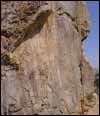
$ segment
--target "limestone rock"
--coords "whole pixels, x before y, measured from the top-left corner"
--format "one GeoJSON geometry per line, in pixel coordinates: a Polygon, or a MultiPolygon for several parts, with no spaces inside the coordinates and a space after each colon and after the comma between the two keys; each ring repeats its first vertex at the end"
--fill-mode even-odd
{"type": "MultiPolygon", "coordinates": [[[[89,24],[88,13],[87,9],[86,4],[81,1],[2,1],[1,4],[1,43],[2,53],[12,54],[9,56],[10,60],[14,55],[19,63],[18,70],[16,70],[15,65],[11,65],[11,63],[4,65],[6,63],[2,63],[1,68],[2,73],[1,82],[1,111],[2,115],[30,115],[39,114],[37,115],[46,114],[56,115],[69,114],[82,114],[81,100],[81,96],[83,96],[83,91],[84,89],[81,81],[82,77],[81,73],[84,73],[87,78],[87,75],[90,80],[93,79],[92,70],[82,59],[84,59],[82,48],[82,40],[87,36],[89,29],[89,24]],[[83,64],[80,69],[81,62],[83,64]]],[[[93,81],[90,81],[86,84],[86,82],[83,84],[86,85],[90,85],[85,87],[91,87],[91,91],[93,91],[93,81]]],[[[85,89],[85,92],[91,93],[90,92],[85,89]]],[[[1,58],[1,61],[7,61],[1,58]]]]}

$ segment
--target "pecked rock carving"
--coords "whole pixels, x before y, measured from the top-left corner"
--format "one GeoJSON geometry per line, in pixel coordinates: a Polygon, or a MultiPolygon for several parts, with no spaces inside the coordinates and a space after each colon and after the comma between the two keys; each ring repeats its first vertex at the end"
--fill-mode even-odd
{"type": "Polygon", "coordinates": [[[72,114],[70,115],[79,114],[83,114],[86,110],[84,111],[86,96],[90,94],[94,91],[93,78],[93,73],[92,68],[88,62],[87,62],[83,53],[82,43],[84,39],[88,36],[90,22],[86,5],[85,1],[2,1],[1,4],[1,66],[1,114],[4,115],[43,115],[59,115],[72,114]]]}

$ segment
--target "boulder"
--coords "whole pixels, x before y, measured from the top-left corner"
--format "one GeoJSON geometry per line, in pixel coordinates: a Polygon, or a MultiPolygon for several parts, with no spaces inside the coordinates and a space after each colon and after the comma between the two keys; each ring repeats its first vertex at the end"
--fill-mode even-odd
{"type": "Polygon", "coordinates": [[[88,11],[85,2],[81,1],[1,1],[1,30],[2,54],[6,53],[3,55],[10,59],[5,66],[5,62],[8,60],[4,57],[0,57],[3,62],[1,65],[1,70],[2,74],[1,79],[1,111],[2,115],[44,115],[48,114],[55,115],[82,114],[81,99],[83,95],[83,89],[84,91],[83,85],[89,85],[85,92],[89,92],[88,90],[91,86],[91,91],[93,91],[93,86],[92,81],[87,81],[89,82],[82,83],[83,78],[82,74],[84,73],[86,78],[87,76],[91,80],[93,79],[93,75],[91,73],[93,69],[87,66],[82,59],[84,59],[82,48],[82,44],[83,40],[87,37],[89,30],[89,25],[90,21],[88,17],[88,11]]]}

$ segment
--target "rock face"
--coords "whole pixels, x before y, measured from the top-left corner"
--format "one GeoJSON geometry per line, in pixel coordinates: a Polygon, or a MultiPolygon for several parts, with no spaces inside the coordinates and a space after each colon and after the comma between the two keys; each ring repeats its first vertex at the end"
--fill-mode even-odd
{"type": "Polygon", "coordinates": [[[1,111],[2,115],[30,115],[39,114],[37,115],[46,114],[56,115],[67,114],[79,114],[83,113],[82,110],[82,106],[81,99],[84,93],[86,95],[91,93],[94,89],[92,68],[91,68],[89,63],[87,63],[83,55],[82,44],[83,40],[86,38],[89,31],[89,21],[87,8],[85,2],[81,1],[6,1],[2,1],[1,4],[1,64],[2,62],[1,69],[2,73],[1,80],[1,111]],[[84,81],[86,76],[89,81],[84,81]]]}

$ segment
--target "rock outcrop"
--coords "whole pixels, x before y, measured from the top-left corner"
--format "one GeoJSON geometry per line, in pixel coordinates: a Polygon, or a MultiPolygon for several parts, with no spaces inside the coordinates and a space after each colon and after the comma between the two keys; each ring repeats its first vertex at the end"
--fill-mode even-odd
{"type": "Polygon", "coordinates": [[[82,1],[2,1],[1,4],[1,64],[1,111],[2,115],[33,115],[35,114],[39,115],[44,114],[58,115],[67,114],[65,115],[72,114],[80,114],[84,113],[83,111],[82,104],[84,104],[81,99],[85,96],[89,94],[94,91],[93,82],[93,76],[92,69],[89,63],[88,64],[83,55],[82,44],[83,40],[87,37],[89,30],[89,24],[90,22],[86,5],[86,3],[82,1]]]}

